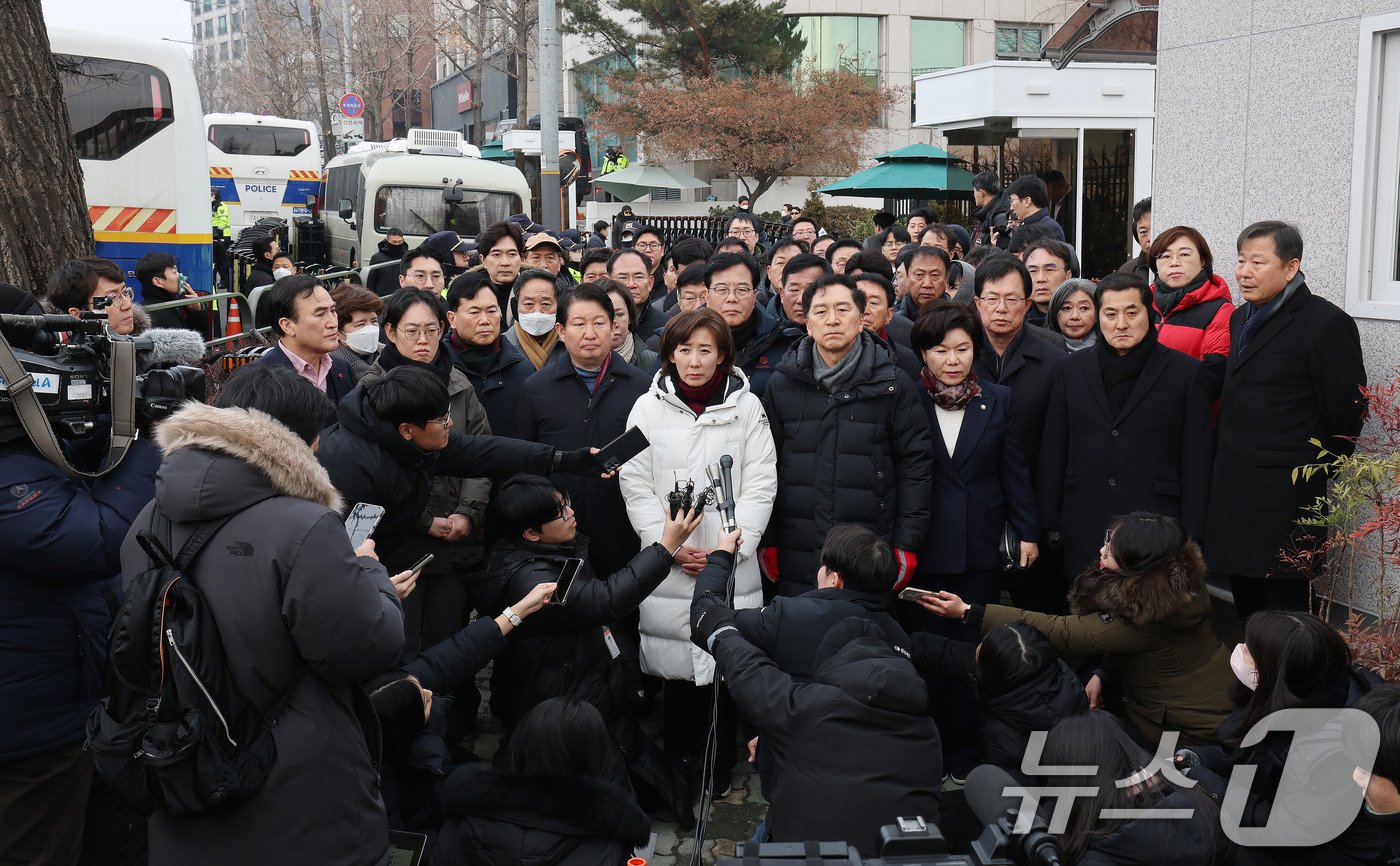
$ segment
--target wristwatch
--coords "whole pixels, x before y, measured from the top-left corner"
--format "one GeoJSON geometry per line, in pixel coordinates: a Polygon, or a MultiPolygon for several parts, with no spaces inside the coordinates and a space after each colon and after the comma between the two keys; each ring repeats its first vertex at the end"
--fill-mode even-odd
{"type": "Polygon", "coordinates": [[[510,607],[506,607],[503,611],[502,615],[506,617],[513,627],[520,627],[523,621],[510,607]]]}

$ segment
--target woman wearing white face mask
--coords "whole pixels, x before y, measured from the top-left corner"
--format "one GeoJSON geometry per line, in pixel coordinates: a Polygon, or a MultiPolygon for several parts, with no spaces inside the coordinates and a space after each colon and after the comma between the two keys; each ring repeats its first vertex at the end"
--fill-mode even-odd
{"type": "MultiPolygon", "coordinates": [[[[1227,649],[1215,635],[1210,624],[1211,602],[1205,583],[1205,565],[1199,549],[1178,519],[1146,512],[1134,512],[1112,521],[1100,552],[1100,565],[1078,576],[1069,593],[1071,616],[1054,616],[995,604],[969,605],[948,591],[918,602],[942,616],[959,617],[985,631],[1002,623],[1023,620],[1043,633],[1059,653],[1107,654],[1122,684],[1128,718],[1146,740],[1156,743],[1164,731],[1179,731],[1182,744],[1214,742],[1217,728],[1231,710],[1230,686],[1233,681],[1227,649]]],[[[1092,707],[1102,708],[1103,673],[1094,674],[1084,688],[1092,707]]]]}
{"type": "Polygon", "coordinates": [[[556,325],[557,311],[557,288],[554,275],[543,269],[527,269],[518,276],[512,288],[510,301],[514,322],[511,328],[504,333],[503,338],[520,349],[537,370],[544,366],[551,354],[558,346],[556,325]]]}
{"type": "MultiPolygon", "coordinates": [[[[1354,759],[1343,752],[1339,737],[1323,732],[1306,735],[1277,730],[1251,746],[1243,746],[1244,739],[1263,719],[1280,710],[1348,708],[1382,681],[1375,673],[1353,664],[1350,650],[1337,630],[1312,613],[1264,610],[1251,615],[1244,624],[1244,640],[1232,653],[1234,711],[1219,727],[1219,747],[1196,747],[1178,752],[1177,763],[1213,797],[1222,797],[1234,766],[1255,766],[1240,825],[1255,826],[1286,824],[1306,830],[1309,823],[1341,808],[1355,814],[1354,759]],[[1296,746],[1303,760],[1289,762],[1289,752],[1296,746]]],[[[1353,828],[1315,850],[1307,863],[1358,863],[1383,862],[1379,857],[1362,855],[1367,843],[1365,828],[1353,828]]]]}
{"type": "Polygon", "coordinates": [[[384,309],[384,303],[377,295],[360,286],[345,284],[331,291],[331,295],[336,307],[339,327],[339,345],[331,354],[349,363],[357,379],[362,377],[376,361],[381,350],[379,318],[384,309]]]}

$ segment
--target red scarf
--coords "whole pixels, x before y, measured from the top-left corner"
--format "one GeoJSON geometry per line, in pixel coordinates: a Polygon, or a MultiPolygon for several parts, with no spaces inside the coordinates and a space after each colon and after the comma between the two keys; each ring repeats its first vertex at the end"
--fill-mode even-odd
{"type": "Polygon", "coordinates": [[[965,408],[971,400],[981,395],[981,387],[975,372],[970,371],[964,379],[955,385],[946,385],[938,381],[926,367],[921,372],[921,383],[937,406],[946,410],[953,411],[965,408]]]}
{"type": "Polygon", "coordinates": [[[725,378],[717,368],[714,375],[704,384],[694,387],[688,385],[677,375],[673,374],[671,378],[676,388],[676,392],[686,404],[698,417],[705,411],[713,394],[725,378]]]}

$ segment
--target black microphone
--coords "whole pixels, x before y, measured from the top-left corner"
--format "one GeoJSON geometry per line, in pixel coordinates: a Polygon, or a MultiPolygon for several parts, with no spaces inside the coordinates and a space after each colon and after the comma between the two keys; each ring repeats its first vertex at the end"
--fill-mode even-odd
{"type": "Polygon", "coordinates": [[[717,504],[723,517],[726,531],[733,532],[737,527],[735,516],[735,494],[732,479],[733,458],[727,454],[721,456],[720,461],[723,499],[717,504]]]}
{"type": "Polygon", "coordinates": [[[1011,834],[1023,802],[1019,792],[1024,788],[1004,770],[994,765],[984,764],[975,768],[968,774],[964,788],[966,802],[981,824],[991,826],[1003,821],[1014,861],[1023,866],[1062,866],[1061,852],[1059,839],[1049,831],[1045,820],[1037,812],[1032,819],[1030,829],[1024,834],[1011,834]],[[1011,795],[1004,794],[1010,788],[1011,795]]]}

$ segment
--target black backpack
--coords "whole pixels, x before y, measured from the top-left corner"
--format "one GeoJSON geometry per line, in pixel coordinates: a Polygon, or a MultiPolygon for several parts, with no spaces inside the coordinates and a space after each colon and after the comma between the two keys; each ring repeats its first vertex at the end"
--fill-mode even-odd
{"type": "Polygon", "coordinates": [[[200,524],[178,554],[171,557],[171,522],[156,508],[148,529],[139,531],[136,539],[152,561],[149,568],[126,581],[126,599],[114,616],[110,637],[108,693],[88,721],[88,742],[98,774],[137,812],[147,816],[158,810],[174,817],[194,817],[249,796],[262,784],[276,757],[271,729],[285,696],[265,712],[246,700],[234,687],[213,615],[189,570],[202,548],[230,517],[200,524]]]}

